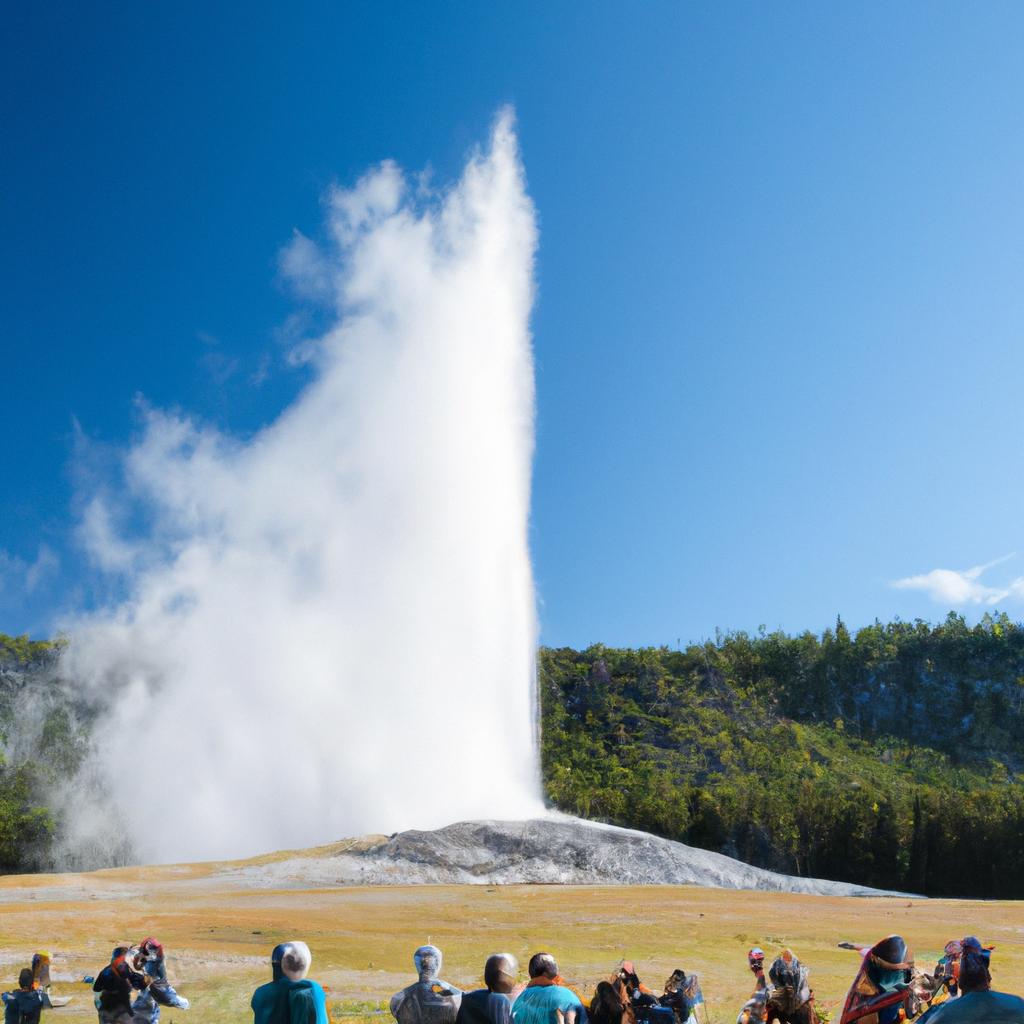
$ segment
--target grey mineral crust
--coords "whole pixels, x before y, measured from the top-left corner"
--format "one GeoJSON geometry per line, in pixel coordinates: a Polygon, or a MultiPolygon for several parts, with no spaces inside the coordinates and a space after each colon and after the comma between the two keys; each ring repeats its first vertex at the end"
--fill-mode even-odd
{"type": "Polygon", "coordinates": [[[474,821],[457,823],[432,831],[408,830],[389,837],[367,837],[295,855],[275,862],[241,866],[228,873],[241,884],[275,887],[352,885],[459,884],[688,884],[714,887],[849,896],[892,895],[883,891],[847,883],[789,876],[756,868],[729,857],[635,831],[564,817],[554,816],[523,821],[474,821]]]}

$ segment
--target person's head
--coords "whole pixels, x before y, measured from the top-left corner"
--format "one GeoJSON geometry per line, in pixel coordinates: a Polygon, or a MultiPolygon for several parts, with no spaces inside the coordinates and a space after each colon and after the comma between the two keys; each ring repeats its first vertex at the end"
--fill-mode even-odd
{"type": "Polygon", "coordinates": [[[21,989],[31,989],[33,985],[33,974],[31,968],[25,968],[20,971],[19,978],[19,985],[21,989]]]}
{"type": "Polygon", "coordinates": [[[285,977],[282,968],[282,960],[286,951],[289,947],[291,943],[281,943],[274,947],[271,956],[272,973],[274,982],[280,980],[285,977]]]}
{"type": "Polygon", "coordinates": [[[301,941],[288,942],[281,958],[281,968],[285,977],[292,981],[301,981],[306,977],[311,965],[311,953],[307,944],[301,941]]]}
{"type": "Polygon", "coordinates": [[[624,1011],[623,1003],[613,985],[607,981],[601,981],[597,985],[590,1007],[590,1017],[596,1020],[610,1022],[614,1024],[622,1019],[624,1011]]]}
{"type": "Polygon", "coordinates": [[[672,993],[678,991],[680,987],[685,987],[686,975],[684,969],[676,968],[665,982],[665,990],[666,994],[672,993]]]}
{"type": "Polygon", "coordinates": [[[761,973],[763,970],[765,955],[764,951],[758,947],[754,947],[748,953],[748,963],[751,970],[755,973],[761,973]]]}
{"type": "Polygon", "coordinates": [[[138,947],[139,953],[142,958],[146,960],[161,960],[164,956],[163,946],[159,941],[152,937],[147,937],[142,940],[138,947]]]}
{"type": "Polygon", "coordinates": [[[867,957],[867,974],[871,981],[885,990],[889,990],[898,985],[911,983],[913,977],[914,961],[913,953],[901,936],[893,935],[877,943],[867,957]]]}
{"type": "Polygon", "coordinates": [[[484,969],[484,979],[487,989],[493,992],[507,994],[511,992],[515,984],[518,971],[518,963],[515,957],[507,953],[496,953],[487,958],[484,969]]]}
{"type": "Polygon", "coordinates": [[[111,956],[111,963],[113,963],[124,957],[129,951],[129,947],[125,946],[118,946],[113,949],[111,956]]]}
{"type": "Polygon", "coordinates": [[[972,991],[985,991],[991,987],[991,977],[989,968],[990,958],[990,951],[982,947],[980,941],[976,938],[971,936],[963,939],[958,983],[961,991],[965,993],[972,991]]]}
{"type": "Polygon", "coordinates": [[[640,987],[640,983],[633,961],[623,960],[620,965],[617,976],[623,983],[626,987],[628,993],[632,996],[640,987]]]}
{"type": "Polygon", "coordinates": [[[798,969],[798,963],[792,951],[785,948],[772,964],[769,974],[773,984],[779,988],[796,988],[799,980],[798,969]]]}
{"type": "Polygon", "coordinates": [[[558,969],[557,964],[554,958],[550,953],[544,952],[538,952],[531,957],[528,966],[528,972],[531,979],[543,977],[549,979],[553,979],[558,976],[558,969]]]}
{"type": "Polygon", "coordinates": [[[428,944],[418,948],[413,955],[413,960],[417,973],[421,980],[429,981],[438,977],[442,968],[443,958],[441,950],[435,946],[428,944]]]}

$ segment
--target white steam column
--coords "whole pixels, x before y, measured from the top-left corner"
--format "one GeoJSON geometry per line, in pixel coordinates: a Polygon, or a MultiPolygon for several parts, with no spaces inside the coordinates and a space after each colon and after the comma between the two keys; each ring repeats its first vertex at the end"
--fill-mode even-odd
{"type": "MultiPolygon", "coordinates": [[[[72,624],[67,670],[117,700],[97,731],[94,770],[106,778],[142,859],[164,861],[243,855],[322,842],[363,832],[434,826],[479,817],[521,818],[540,812],[532,698],[537,632],[527,537],[534,416],[533,371],[529,331],[536,229],[509,113],[498,118],[487,150],[470,158],[460,181],[438,198],[417,197],[394,164],[382,164],[354,186],[329,195],[329,244],[320,247],[298,234],[281,263],[300,291],[336,310],[336,325],[304,350],[315,366],[315,379],[277,421],[250,439],[235,439],[179,415],[147,409],[141,439],[124,454],[122,488],[97,488],[88,504],[81,531],[99,568],[121,576],[128,599],[103,613],[72,624]],[[129,518],[149,523],[143,535],[125,530],[129,518]]],[[[101,840],[110,819],[85,805],[73,823],[80,841],[101,840]]]]}

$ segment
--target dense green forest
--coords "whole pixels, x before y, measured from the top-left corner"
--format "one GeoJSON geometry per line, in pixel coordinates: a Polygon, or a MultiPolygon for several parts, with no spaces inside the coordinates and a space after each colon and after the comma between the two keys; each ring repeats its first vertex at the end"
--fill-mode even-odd
{"type": "MultiPolygon", "coordinates": [[[[822,634],[730,633],[683,649],[541,649],[539,664],[543,774],[548,800],[565,811],[646,830],[773,869],[937,895],[1024,897],[1024,668],[1024,626],[988,614],[973,628],[953,613],[942,623],[878,623],[851,634],[841,621],[822,634]]],[[[0,872],[52,868],[61,833],[59,798],[85,756],[96,711],[60,672],[60,644],[0,636],[0,872]]]]}
{"type": "Polygon", "coordinates": [[[683,650],[543,649],[540,655],[543,772],[548,799],[564,811],[642,829],[782,871],[938,895],[1024,898],[1024,628],[1003,616],[986,615],[975,628],[953,613],[937,627],[923,622],[875,624],[851,634],[841,621],[823,634],[731,633],[683,650]]]}

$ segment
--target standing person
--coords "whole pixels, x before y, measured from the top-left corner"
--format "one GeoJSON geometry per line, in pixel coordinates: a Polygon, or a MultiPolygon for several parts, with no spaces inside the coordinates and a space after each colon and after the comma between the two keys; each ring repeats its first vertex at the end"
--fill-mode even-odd
{"type": "Polygon", "coordinates": [[[958,983],[960,994],[958,998],[946,1001],[929,1014],[929,1024],[1024,1024],[1024,998],[991,990],[990,950],[983,948],[977,938],[970,936],[962,940],[958,983]]]}
{"type": "Polygon", "coordinates": [[[32,956],[31,967],[33,979],[33,988],[49,991],[51,983],[50,971],[51,955],[49,951],[39,951],[32,956]]]}
{"type": "Polygon", "coordinates": [[[93,989],[96,994],[94,999],[100,1024],[133,1024],[132,996],[133,991],[146,989],[150,980],[132,968],[128,958],[131,951],[129,947],[119,946],[114,949],[110,963],[100,971],[93,984],[93,989]]]}
{"type": "Polygon", "coordinates": [[[304,978],[311,962],[311,955],[306,943],[294,941],[280,944],[273,949],[271,956],[272,980],[254,990],[250,1005],[254,1015],[254,1024],[292,1024],[294,1015],[295,1024],[327,1024],[325,997],[322,988],[316,983],[304,978]]]}
{"type": "Polygon", "coordinates": [[[750,999],[744,1004],[737,1018],[737,1024],[761,1024],[767,1019],[767,1001],[768,993],[764,970],[764,951],[759,947],[755,947],[748,952],[748,965],[755,977],[755,989],[750,999]]]}
{"type": "Polygon", "coordinates": [[[390,1010],[398,1024],[455,1024],[461,1002],[462,994],[460,990],[441,980],[439,976],[443,962],[443,955],[440,949],[432,945],[425,945],[418,948],[413,955],[413,960],[418,976],[418,981],[395,994],[390,1001],[390,1010]]]}
{"type": "Polygon", "coordinates": [[[134,960],[134,968],[141,970],[150,981],[149,985],[136,999],[133,1005],[133,1013],[141,1024],[158,1024],[161,1005],[186,1010],[190,1009],[189,999],[178,995],[167,979],[165,955],[163,946],[155,938],[147,937],[138,945],[134,960]]]}
{"type": "Polygon", "coordinates": [[[568,988],[557,983],[559,975],[556,961],[550,953],[542,952],[532,956],[528,966],[530,982],[513,1004],[512,1013],[514,1024],[587,1024],[586,1011],[579,997],[568,988]]]}
{"type": "Polygon", "coordinates": [[[5,1024],[39,1024],[42,1009],[51,1008],[51,1003],[48,995],[44,989],[35,988],[32,968],[21,969],[19,977],[19,989],[1,994],[5,1008],[4,1017],[5,1024]]]}
{"type": "Polygon", "coordinates": [[[484,980],[486,988],[463,994],[456,1019],[456,1024],[511,1024],[511,1002],[509,996],[515,984],[518,971],[518,962],[512,954],[501,953],[491,955],[484,964],[484,980]]]}
{"type": "Polygon", "coordinates": [[[300,940],[289,943],[282,958],[281,967],[286,979],[293,985],[289,998],[289,1007],[291,1024],[329,1024],[324,990],[320,984],[307,977],[312,958],[308,945],[300,940]]]}

